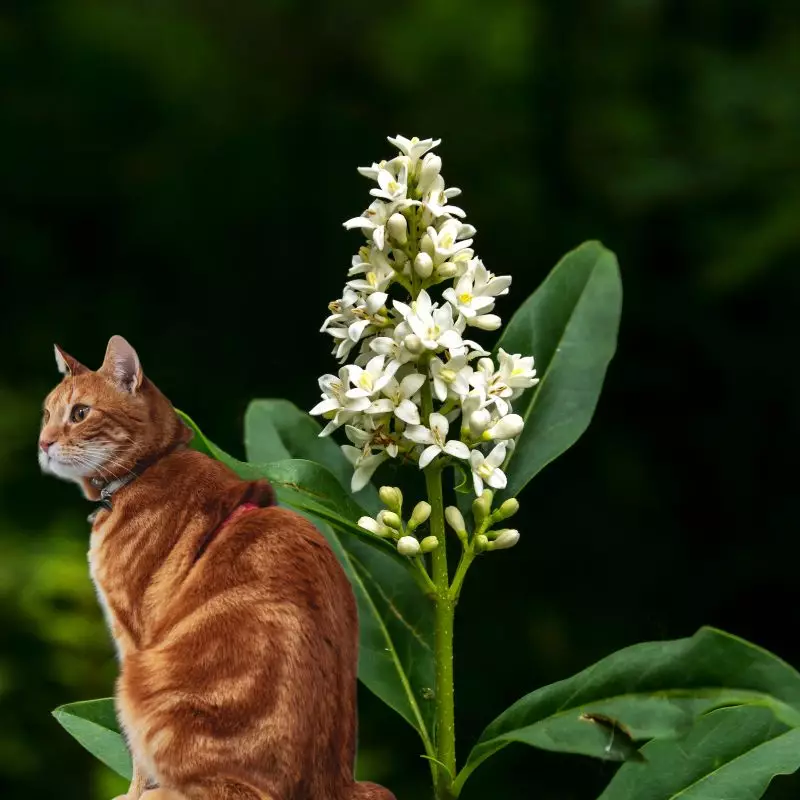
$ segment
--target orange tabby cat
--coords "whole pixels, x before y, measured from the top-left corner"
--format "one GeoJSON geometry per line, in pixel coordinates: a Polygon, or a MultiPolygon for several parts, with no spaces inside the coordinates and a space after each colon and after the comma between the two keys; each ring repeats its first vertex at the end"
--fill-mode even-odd
{"type": "Polygon", "coordinates": [[[118,715],[132,753],[135,773],[126,800],[392,800],[392,792],[374,784],[353,782],[356,722],[357,616],[351,586],[323,536],[305,518],[275,504],[267,481],[243,481],[223,464],[185,447],[192,435],[162,393],[143,375],[135,350],[117,335],[110,340],[103,366],[94,373],[56,347],[56,361],[65,378],[46,399],[39,454],[43,470],[80,484],[87,498],[101,502],[93,518],[89,556],[91,573],[118,650],[120,666],[116,695],[118,715]]]}

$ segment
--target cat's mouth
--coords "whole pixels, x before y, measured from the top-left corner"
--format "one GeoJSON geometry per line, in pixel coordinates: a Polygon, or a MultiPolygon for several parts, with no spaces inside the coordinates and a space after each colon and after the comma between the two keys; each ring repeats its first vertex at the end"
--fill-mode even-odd
{"type": "Polygon", "coordinates": [[[95,476],[102,471],[103,463],[97,463],[95,458],[90,458],[84,454],[78,453],[64,453],[55,444],[47,453],[41,450],[39,452],[39,463],[43,472],[54,475],[63,479],[74,481],[95,476]]]}

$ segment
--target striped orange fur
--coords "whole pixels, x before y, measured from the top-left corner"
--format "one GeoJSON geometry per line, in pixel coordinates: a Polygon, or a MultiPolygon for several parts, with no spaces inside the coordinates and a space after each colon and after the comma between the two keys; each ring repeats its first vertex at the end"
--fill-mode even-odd
{"type": "Polygon", "coordinates": [[[65,377],[46,399],[39,454],[43,470],[79,483],[88,499],[98,499],[103,488],[134,473],[138,476],[117,489],[93,521],[89,552],[90,570],[119,654],[120,672],[116,690],[117,714],[133,755],[135,775],[125,800],[375,800],[394,800],[391,792],[374,784],[353,781],[356,729],[357,612],[350,584],[324,537],[305,518],[275,504],[267,481],[243,481],[223,464],[185,447],[191,436],[164,395],[143,375],[136,352],[122,337],[111,337],[103,366],[93,372],[57,348],[57,362],[65,377]]]}

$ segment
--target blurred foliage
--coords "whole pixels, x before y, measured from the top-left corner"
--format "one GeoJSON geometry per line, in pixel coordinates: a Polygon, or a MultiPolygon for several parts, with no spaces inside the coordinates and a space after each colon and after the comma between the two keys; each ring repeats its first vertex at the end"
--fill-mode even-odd
{"type": "MultiPolygon", "coordinates": [[[[619,254],[626,291],[621,343],[595,422],[579,446],[540,475],[523,496],[522,543],[505,558],[485,560],[466,586],[457,636],[457,710],[464,749],[498,711],[532,687],[568,675],[619,646],[645,639],[686,635],[705,622],[745,635],[800,666],[800,643],[782,617],[798,607],[795,464],[800,388],[791,344],[800,307],[797,262],[800,251],[800,6],[792,0],[620,0],[547,3],[540,0],[429,0],[395,4],[188,0],[6,0],[0,12],[0,283],[3,356],[0,366],[0,795],[15,798],[107,798],[121,790],[48,716],[60,702],[110,694],[116,667],[86,568],[87,508],[74,488],[39,476],[34,454],[40,400],[55,381],[53,340],[94,367],[112,332],[134,341],[152,378],[222,446],[239,455],[242,413],[253,396],[286,396],[304,408],[316,401],[316,376],[333,368],[327,341],[316,333],[329,299],[338,295],[355,241],[339,224],[365,207],[367,186],[353,168],[390,154],[386,134],[441,136],[446,180],[465,189],[462,204],[479,230],[476,247],[491,270],[514,273],[513,303],[520,304],[561,254],[586,238],[601,238],[619,254]]],[[[614,766],[511,747],[478,772],[463,796],[567,800],[597,797],[614,766]]],[[[427,775],[411,730],[363,692],[360,771],[388,783],[401,798],[416,797],[427,775]]],[[[798,778],[776,781],[769,798],[796,796],[798,778]]]]}

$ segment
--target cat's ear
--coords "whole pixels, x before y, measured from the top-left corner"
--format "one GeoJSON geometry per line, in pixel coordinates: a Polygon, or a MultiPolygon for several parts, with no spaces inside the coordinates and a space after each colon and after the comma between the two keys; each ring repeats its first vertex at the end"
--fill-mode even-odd
{"type": "Polygon", "coordinates": [[[57,368],[62,375],[73,377],[84,372],[88,372],[88,368],[83,365],[67,353],[55,343],[54,349],[57,368]]]}
{"type": "Polygon", "coordinates": [[[115,384],[124,391],[134,394],[140,388],[143,378],[143,374],[138,356],[133,347],[122,336],[114,335],[109,341],[103,365],[98,371],[111,377],[115,384]]]}

